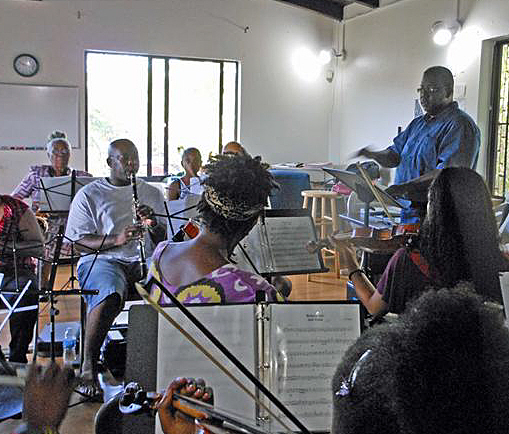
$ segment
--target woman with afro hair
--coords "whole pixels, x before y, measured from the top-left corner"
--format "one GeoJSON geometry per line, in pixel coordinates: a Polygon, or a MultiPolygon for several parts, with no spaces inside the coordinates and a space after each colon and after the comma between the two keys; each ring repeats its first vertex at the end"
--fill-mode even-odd
{"type": "MultiPolygon", "coordinates": [[[[193,239],[178,243],[167,241],[160,243],[154,251],[148,279],[155,277],[183,303],[232,303],[253,302],[257,291],[265,292],[269,300],[284,300],[281,296],[276,294],[275,288],[258,275],[238,268],[230,259],[235,247],[251,230],[265,207],[269,193],[276,185],[265,164],[261,162],[259,157],[253,158],[247,155],[217,156],[203,168],[207,176],[202,182],[204,189],[201,199],[197,206],[200,225],[199,234],[193,239]]],[[[172,303],[154,284],[150,295],[163,305],[172,303]]]]}

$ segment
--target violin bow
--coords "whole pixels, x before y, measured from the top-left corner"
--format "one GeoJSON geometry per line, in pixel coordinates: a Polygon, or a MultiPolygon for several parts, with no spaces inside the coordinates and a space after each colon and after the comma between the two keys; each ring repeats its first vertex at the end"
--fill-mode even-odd
{"type": "Polygon", "coordinates": [[[364,180],[373,194],[383,207],[384,211],[389,219],[393,225],[397,225],[393,217],[392,217],[384,200],[377,190],[373,185],[372,182],[364,168],[357,161],[356,166],[364,180]]]}
{"type": "MultiPolygon", "coordinates": [[[[152,277],[146,285],[156,284],[161,290],[172,302],[215,346],[221,352],[287,417],[305,434],[310,434],[309,430],[285,407],[283,403],[264,386],[209,330],[169,291],[162,284],[158,279],[152,277]]],[[[214,364],[242,390],[247,394],[261,407],[265,410],[290,433],[293,433],[292,429],[287,426],[282,420],[261,401],[237,378],[205,348],[198,342],[186,331],[160,306],[151,298],[148,292],[143,285],[136,283],[136,288],[141,297],[159,313],[214,364]]]]}

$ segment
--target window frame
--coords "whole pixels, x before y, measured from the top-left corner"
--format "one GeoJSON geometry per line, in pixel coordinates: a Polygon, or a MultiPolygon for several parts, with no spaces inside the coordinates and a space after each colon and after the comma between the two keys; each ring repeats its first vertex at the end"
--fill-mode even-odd
{"type": "MultiPolygon", "coordinates": [[[[101,54],[145,57],[148,61],[148,72],[147,77],[148,81],[147,94],[147,140],[146,144],[147,158],[147,176],[152,177],[152,95],[153,91],[152,82],[152,61],[155,59],[161,59],[165,61],[165,75],[164,84],[165,88],[164,117],[168,120],[170,100],[169,99],[169,66],[170,60],[177,60],[218,63],[220,65],[219,88],[219,118],[218,127],[219,131],[218,138],[218,153],[222,153],[223,123],[223,117],[224,71],[224,63],[231,63],[235,65],[235,98],[234,131],[234,140],[238,142],[239,130],[239,84],[240,62],[235,60],[229,60],[225,59],[221,60],[215,59],[157,55],[98,50],[85,50],[84,54],[85,104],[85,126],[84,130],[85,136],[85,170],[88,170],[89,155],[88,144],[88,89],[87,56],[90,54],[101,54]]],[[[169,122],[165,122],[164,133],[164,171],[166,177],[168,175],[169,157],[169,122]]]]}
{"type": "MultiPolygon", "coordinates": [[[[505,38],[495,42],[493,50],[492,85],[490,100],[489,133],[488,138],[488,176],[490,192],[494,198],[504,199],[504,197],[494,193],[495,191],[497,170],[496,166],[497,160],[497,144],[499,123],[500,101],[501,74],[503,47],[507,46],[509,50],[509,38],[505,38]]],[[[504,178],[503,185],[505,186],[507,182],[507,176],[509,176],[509,139],[506,148],[504,178]]],[[[509,98],[508,105],[509,107],[509,98]]]]}

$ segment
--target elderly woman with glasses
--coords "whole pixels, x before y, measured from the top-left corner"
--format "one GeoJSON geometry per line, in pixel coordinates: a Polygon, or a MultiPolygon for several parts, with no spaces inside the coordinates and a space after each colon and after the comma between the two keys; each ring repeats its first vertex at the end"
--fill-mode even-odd
{"type": "MultiPolygon", "coordinates": [[[[11,194],[13,198],[21,200],[31,198],[32,202],[31,208],[33,212],[37,212],[39,208],[41,190],[40,189],[40,181],[42,177],[47,177],[66,176],[70,175],[73,169],[68,166],[71,151],[71,147],[65,132],[55,131],[48,136],[47,149],[47,154],[51,164],[31,166],[29,172],[11,194]]],[[[46,259],[50,258],[54,249],[56,242],[56,235],[61,225],[66,226],[67,222],[67,215],[57,214],[49,214],[43,218],[48,225],[44,228],[46,247],[44,255],[46,259]]],[[[42,277],[43,283],[47,280],[50,270],[49,262],[43,265],[42,277]]],[[[70,244],[64,241],[62,248],[62,256],[71,255],[71,251],[70,244]]],[[[76,176],[93,176],[85,171],[76,170],[76,176]]]]}
{"type": "MultiPolygon", "coordinates": [[[[71,149],[66,133],[58,131],[54,131],[48,138],[47,146],[47,155],[52,165],[43,165],[31,166],[29,172],[11,194],[12,197],[22,200],[28,198],[32,198],[32,209],[35,213],[39,208],[40,192],[39,186],[41,177],[45,177],[66,176],[70,175],[72,170],[68,165],[71,149]]],[[[76,176],[93,176],[86,171],[76,170],[76,176]]]]}

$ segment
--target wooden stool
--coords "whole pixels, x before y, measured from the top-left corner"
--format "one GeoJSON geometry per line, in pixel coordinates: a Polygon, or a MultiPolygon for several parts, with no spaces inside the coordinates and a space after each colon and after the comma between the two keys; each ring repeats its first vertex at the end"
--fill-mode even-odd
{"type": "MultiPolygon", "coordinates": [[[[318,236],[322,239],[327,236],[327,228],[330,224],[333,233],[339,229],[339,223],[337,207],[337,199],[341,195],[333,191],[319,190],[305,190],[300,193],[304,197],[303,208],[308,208],[309,198],[312,198],[311,211],[311,215],[318,230],[318,236]],[[326,210],[327,200],[329,201],[331,213],[327,215],[326,210]],[[319,217],[317,213],[319,202],[320,200],[321,212],[319,217]]],[[[323,252],[328,254],[334,257],[336,276],[340,278],[339,255],[336,249],[328,249],[324,248],[323,252]]],[[[308,281],[310,281],[310,275],[308,275],[308,281]]]]}

